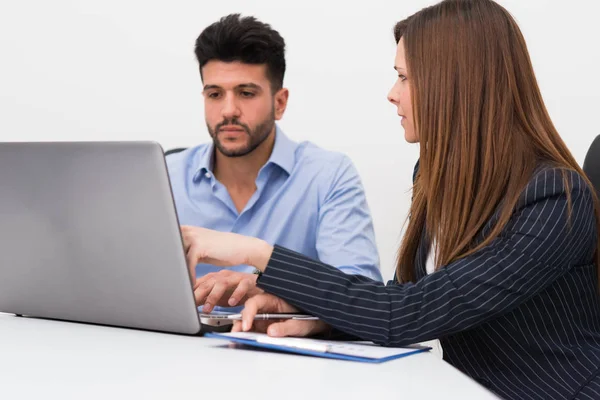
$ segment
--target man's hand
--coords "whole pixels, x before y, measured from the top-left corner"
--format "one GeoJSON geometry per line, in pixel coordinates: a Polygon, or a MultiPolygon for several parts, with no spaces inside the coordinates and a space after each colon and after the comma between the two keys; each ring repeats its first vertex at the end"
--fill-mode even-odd
{"type": "Polygon", "coordinates": [[[244,302],[250,297],[264,292],[256,286],[257,275],[227,270],[222,270],[215,273],[210,273],[205,275],[196,281],[194,288],[195,299],[197,305],[203,305],[203,312],[211,312],[215,306],[232,307],[244,302]]]}
{"type": "Polygon", "coordinates": [[[331,328],[325,322],[318,320],[303,321],[299,320],[286,320],[282,322],[275,320],[262,320],[254,321],[254,316],[258,313],[299,313],[300,310],[281,299],[273,295],[264,293],[257,295],[248,299],[245,304],[242,313],[242,321],[235,321],[231,332],[236,332],[253,330],[259,332],[267,333],[270,336],[309,336],[326,332],[331,328]]]}

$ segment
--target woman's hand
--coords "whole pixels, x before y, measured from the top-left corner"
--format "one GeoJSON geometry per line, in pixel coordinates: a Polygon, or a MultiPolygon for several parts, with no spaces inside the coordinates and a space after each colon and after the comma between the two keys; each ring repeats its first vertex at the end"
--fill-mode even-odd
{"type": "Polygon", "coordinates": [[[306,321],[298,320],[287,320],[283,321],[273,320],[260,320],[254,321],[254,316],[259,313],[299,313],[300,310],[281,299],[271,294],[259,294],[248,299],[245,304],[242,313],[242,321],[235,321],[231,332],[249,331],[252,330],[259,332],[266,333],[270,336],[280,337],[287,336],[309,336],[327,332],[331,327],[324,322],[319,320],[310,320],[306,321]]]}
{"type": "Polygon", "coordinates": [[[196,282],[196,264],[203,263],[225,267],[243,264],[253,266],[263,272],[273,251],[273,247],[261,239],[237,234],[233,233],[221,232],[198,227],[186,226],[182,226],[181,229],[188,268],[193,282],[196,282]]]}
{"type": "MultiPolygon", "coordinates": [[[[210,294],[214,291],[215,285],[204,285],[206,278],[201,278],[200,282],[196,282],[196,264],[203,263],[225,267],[243,264],[253,266],[263,272],[273,251],[273,247],[264,241],[256,238],[232,233],[221,232],[198,227],[182,226],[181,228],[189,271],[199,300],[204,300],[210,287],[210,294]]],[[[254,324],[254,329],[261,332],[266,332],[272,336],[307,336],[325,332],[329,326],[322,321],[313,321],[287,320],[280,322],[273,320],[254,321],[254,316],[258,313],[296,313],[300,311],[278,297],[262,293],[248,299],[242,312],[243,322],[238,321],[234,324],[233,331],[250,330],[254,324]]],[[[232,286],[227,284],[224,291],[220,285],[213,298],[220,298],[215,303],[220,302],[224,295],[232,286]]],[[[241,297],[245,296],[252,289],[248,287],[241,297]]]]}

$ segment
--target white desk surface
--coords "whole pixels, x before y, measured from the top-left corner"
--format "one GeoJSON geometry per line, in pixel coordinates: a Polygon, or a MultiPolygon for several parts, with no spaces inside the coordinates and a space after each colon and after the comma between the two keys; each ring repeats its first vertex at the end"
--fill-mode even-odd
{"type": "Polygon", "coordinates": [[[223,397],[227,399],[309,399],[314,398],[351,400],[388,399],[487,399],[496,397],[432,353],[423,353],[379,364],[368,364],[262,351],[227,348],[228,342],[222,340],[29,318],[22,318],[0,313],[0,399],[197,399],[223,397]]]}

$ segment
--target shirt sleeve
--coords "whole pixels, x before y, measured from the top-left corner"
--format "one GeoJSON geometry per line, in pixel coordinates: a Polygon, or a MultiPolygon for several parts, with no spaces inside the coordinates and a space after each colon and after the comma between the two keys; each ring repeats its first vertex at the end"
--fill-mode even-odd
{"type": "Polygon", "coordinates": [[[335,173],[319,210],[319,218],[316,239],[316,247],[319,260],[326,264],[332,265],[345,273],[362,275],[378,281],[383,281],[380,269],[378,252],[372,219],[362,182],[356,169],[348,157],[344,156],[335,173]]]}
{"type": "Polygon", "coordinates": [[[570,176],[570,203],[559,170],[552,170],[541,173],[527,186],[508,225],[492,243],[473,254],[452,263],[414,283],[399,284],[395,282],[383,283],[361,276],[349,276],[329,266],[283,248],[276,246],[266,269],[259,282],[261,288],[318,317],[339,330],[382,345],[400,346],[433,339],[471,328],[510,311],[545,289],[577,264],[591,259],[597,238],[591,191],[574,171],[570,176]]]}

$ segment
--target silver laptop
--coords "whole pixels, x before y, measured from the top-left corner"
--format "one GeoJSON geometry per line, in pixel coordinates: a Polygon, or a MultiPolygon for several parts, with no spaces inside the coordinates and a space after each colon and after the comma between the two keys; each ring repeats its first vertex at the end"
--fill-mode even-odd
{"type": "MultiPolygon", "coordinates": [[[[187,334],[201,334],[204,330],[195,303],[162,147],[155,142],[38,142],[34,143],[0,143],[0,311],[19,315],[187,334]]],[[[217,319],[215,324],[220,325],[227,321],[217,319]]]]}

